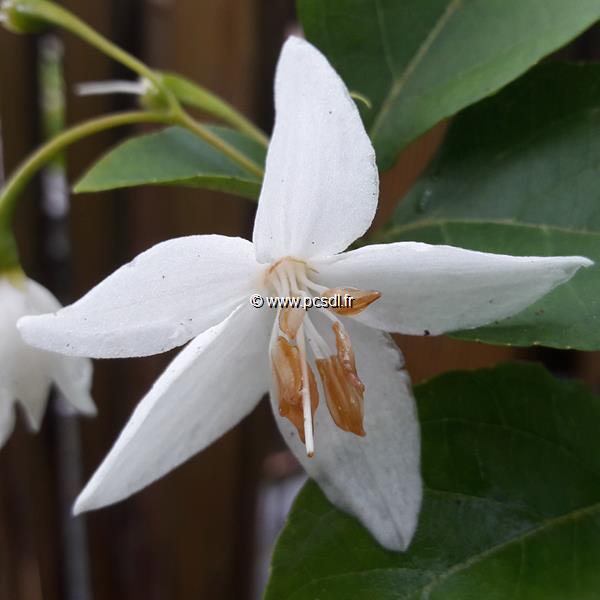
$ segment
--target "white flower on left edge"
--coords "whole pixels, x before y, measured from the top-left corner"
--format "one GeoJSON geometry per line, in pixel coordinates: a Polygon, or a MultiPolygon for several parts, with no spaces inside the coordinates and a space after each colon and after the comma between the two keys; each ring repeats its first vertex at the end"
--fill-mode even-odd
{"type": "Polygon", "coordinates": [[[111,275],[79,301],[53,315],[25,318],[19,323],[25,340],[40,347],[71,354],[99,357],[130,357],[163,352],[192,340],[167,369],[139,405],[121,435],[76,502],[76,512],[111,504],[136,492],[213,442],[250,412],[269,387],[276,420],[291,449],[333,502],[358,517],[385,547],[405,550],[414,533],[421,501],[419,430],[414,402],[400,352],[385,331],[432,335],[479,325],[516,313],[592,262],[582,257],[511,257],[416,243],[375,245],[344,253],[344,249],[367,230],[375,213],[378,197],[378,178],[374,152],[354,104],[338,75],[313,46],[293,37],[285,44],[278,66],[275,89],[276,119],[252,241],[215,235],[180,238],[157,245],[111,275]],[[337,292],[353,294],[359,301],[351,311],[254,309],[249,303],[250,295],[327,295],[337,292]]]}
{"type": "Polygon", "coordinates": [[[97,411],[89,393],[92,373],[91,361],[36,349],[24,343],[17,329],[17,320],[26,315],[33,315],[58,310],[61,306],[51,293],[42,286],[20,274],[8,276],[0,274],[0,448],[4,445],[14,428],[16,403],[21,404],[29,426],[36,432],[39,428],[44,414],[51,385],[55,384],[77,411],[91,416],[97,411]]]}

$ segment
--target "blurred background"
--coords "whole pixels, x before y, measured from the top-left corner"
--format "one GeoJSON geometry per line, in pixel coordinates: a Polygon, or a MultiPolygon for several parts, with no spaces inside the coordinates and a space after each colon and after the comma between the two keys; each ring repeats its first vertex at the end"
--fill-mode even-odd
{"type": "MultiPolygon", "coordinates": [[[[51,404],[40,435],[31,436],[21,422],[7,445],[0,452],[0,600],[127,600],[258,599],[267,576],[270,549],[304,476],[281,441],[266,401],[234,431],[169,475],[123,503],[76,519],[69,517],[72,501],[113,443],[136,404],[172,357],[173,353],[149,358],[95,362],[94,396],[100,413],[93,421],[71,417],[57,397],[51,404]]],[[[47,169],[26,192],[17,214],[17,237],[26,273],[54,291],[65,304],[81,295],[115,269],[155,243],[171,237],[202,233],[251,236],[254,203],[220,193],[178,188],[142,188],[69,198],[62,166],[47,169]]],[[[66,0],[65,5],[105,35],[152,66],[180,72],[219,94],[269,132],[273,122],[272,85],[275,64],[283,39],[297,27],[293,0],[66,0]]],[[[72,36],[53,31],[39,36],[16,36],[0,30],[0,136],[3,171],[8,173],[61,122],[60,84],[64,75],[65,120],[69,125],[99,114],[132,108],[135,100],[124,96],[78,98],[73,93],[73,84],[85,81],[132,78],[130,74],[72,36]]],[[[518,350],[436,338],[398,338],[415,383],[449,369],[482,367],[513,358],[540,360],[559,374],[584,378],[596,390],[600,381],[598,355],[541,350],[518,350]]],[[[444,123],[407,148],[394,168],[382,176],[382,197],[376,224],[381,224],[427,163],[444,137],[444,123]]],[[[144,128],[104,132],[73,147],[62,164],[70,182],[106,150],[126,136],[144,128]]],[[[559,53],[558,58],[591,60],[600,56],[600,37],[596,28],[559,53]]]]}

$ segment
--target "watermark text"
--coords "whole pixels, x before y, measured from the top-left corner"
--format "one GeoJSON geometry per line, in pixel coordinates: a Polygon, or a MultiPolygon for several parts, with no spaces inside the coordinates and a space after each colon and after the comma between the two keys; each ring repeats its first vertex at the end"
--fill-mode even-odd
{"type": "Polygon", "coordinates": [[[279,296],[264,296],[260,294],[253,294],[250,298],[250,303],[256,308],[260,308],[265,307],[275,309],[282,309],[291,308],[302,309],[306,310],[310,308],[352,308],[355,300],[351,294],[335,294],[328,296],[287,296],[283,297],[279,296]]]}

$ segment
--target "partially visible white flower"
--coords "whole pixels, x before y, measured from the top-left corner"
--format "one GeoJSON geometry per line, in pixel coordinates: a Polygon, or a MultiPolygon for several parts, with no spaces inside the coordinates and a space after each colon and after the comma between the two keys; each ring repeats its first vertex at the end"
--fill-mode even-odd
{"type": "Polygon", "coordinates": [[[35,431],[39,429],[44,414],[51,385],[55,384],[77,411],[91,416],[97,411],[89,393],[93,366],[88,359],[71,357],[36,349],[24,343],[16,326],[18,319],[26,315],[34,315],[60,309],[60,305],[56,299],[45,287],[19,274],[0,274],[0,448],[4,445],[14,428],[16,403],[22,407],[30,428],[35,431]]]}
{"type": "Polygon", "coordinates": [[[373,148],[344,84],[320,52],[306,42],[292,37],[285,45],[278,65],[275,90],[276,118],[252,241],[215,235],[180,238],[157,245],[111,275],[79,301],[55,314],[22,319],[19,324],[25,340],[39,347],[81,356],[122,357],[156,354],[189,342],[142,400],[118,440],[75,503],[76,513],[114,503],[143,488],[213,442],[251,411],[268,389],[281,434],[307,470],[334,503],[357,516],[386,548],[406,549],[415,531],[421,501],[420,440],[416,408],[401,354],[386,331],[430,335],[482,325],[520,311],[592,262],[583,257],[513,257],[410,242],[370,246],[349,252],[343,251],[370,227],[378,203],[378,176],[373,148]],[[251,308],[249,301],[252,293],[275,296],[351,294],[359,301],[352,309],[271,310],[251,308]]]}

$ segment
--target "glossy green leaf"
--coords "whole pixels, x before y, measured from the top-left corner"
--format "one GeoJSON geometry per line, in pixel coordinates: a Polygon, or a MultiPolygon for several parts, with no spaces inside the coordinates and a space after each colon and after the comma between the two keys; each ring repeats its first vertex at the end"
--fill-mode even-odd
{"type": "MultiPolygon", "coordinates": [[[[538,67],[497,95],[466,110],[453,122],[440,153],[426,174],[401,203],[382,235],[384,241],[412,240],[453,245],[482,251],[520,255],[584,255],[600,264],[600,65],[569,65],[552,63],[538,67]]],[[[541,344],[561,348],[600,349],[600,266],[581,270],[568,284],[561,286],[519,315],[487,327],[461,333],[461,337],[493,343],[521,345],[541,344]]]]}
{"type": "MultiPolygon", "coordinates": [[[[183,185],[227,192],[254,199],[259,196],[261,181],[195,135],[181,128],[171,127],[158,132],[144,135],[125,141],[96,162],[75,186],[75,193],[92,192],[143,185],[183,185]]],[[[213,126],[208,128],[259,164],[264,163],[266,149],[242,134],[226,128],[213,126]]]]}
{"type": "Polygon", "coordinates": [[[515,364],[482,371],[448,373],[416,388],[423,438],[424,502],[417,533],[407,553],[394,553],[383,550],[356,520],[333,507],[313,482],[307,485],[297,499],[276,548],[266,600],[508,600],[591,600],[598,597],[600,582],[600,459],[597,440],[600,427],[600,398],[587,392],[581,384],[554,379],[540,366],[515,364]]]}
{"type": "Polygon", "coordinates": [[[564,44],[600,18],[600,0],[298,0],[299,14],[308,38],[326,54],[351,89],[369,98],[373,105],[373,110],[360,109],[376,150],[380,168],[390,167],[403,147],[441,120],[497,90],[520,75],[545,55],[564,44]]]}

